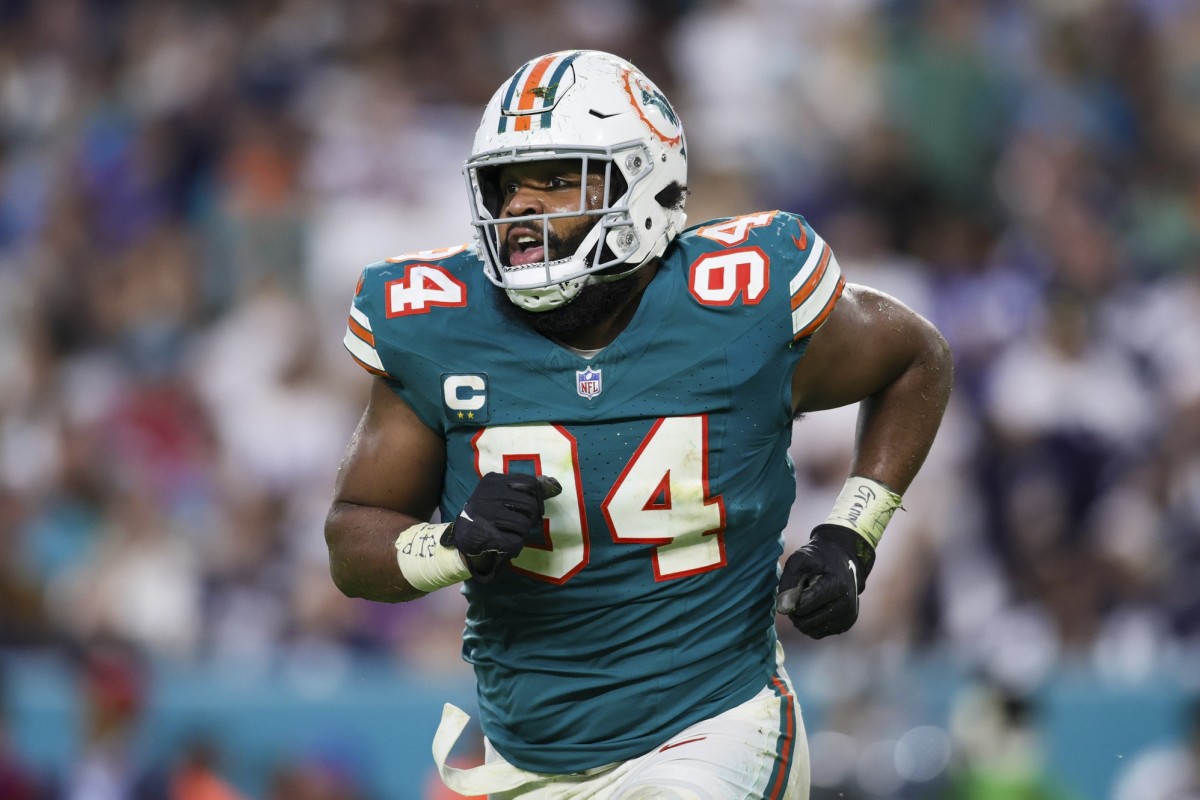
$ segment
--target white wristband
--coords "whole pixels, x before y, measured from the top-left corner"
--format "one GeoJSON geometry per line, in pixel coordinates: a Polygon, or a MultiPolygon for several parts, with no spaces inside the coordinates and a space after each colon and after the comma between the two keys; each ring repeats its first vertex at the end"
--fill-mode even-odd
{"type": "Polygon", "coordinates": [[[839,525],[853,529],[866,539],[873,547],[877,547],[885,529],[896,510],[902,507],[902,497],[877,481],[857,476],[851,476],[844,485],[827,519],[827,523],[839,525]]]}
{"type": "Polygon", "coordinates": [[[412,587],[424,592],[430,592],[443,587],[466,580],[470,576],[470,572],[456,548],[440,545],[441,534],[449,527],[449,523],[441,524],[420,523],[403,530],[395,541],[399,567],[405,579],[412,587]]]}

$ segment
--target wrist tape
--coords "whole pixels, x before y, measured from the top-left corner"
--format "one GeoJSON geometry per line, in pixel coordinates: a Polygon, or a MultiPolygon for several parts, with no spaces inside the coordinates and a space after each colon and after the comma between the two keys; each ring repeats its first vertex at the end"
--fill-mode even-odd
{"type": "Polygon", "coordinates": [[[439,543],[443,533],[451,523],[436,524],[420,523],[403,530],[395,541],[399,567],[406,581],[414,588],[427,593],[446,586],[466,580],[471,574],[456,548],[439,543]]]}
{"type": "Polygon", "coordinates": [[[844,485],[827,519],[827,523],[851,528],[869,542],[873,548],[877,547],[885,529],[896,510],[901,508],[902,497],[879,482],[859,476],[851,476],[844,485]]]}

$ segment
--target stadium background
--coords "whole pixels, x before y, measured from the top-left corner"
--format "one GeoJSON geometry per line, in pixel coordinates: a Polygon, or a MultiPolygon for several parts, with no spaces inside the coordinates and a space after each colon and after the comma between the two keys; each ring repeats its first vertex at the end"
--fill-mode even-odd
{"type": "MultiPolygon", "coordinates": [[[[893,293],[939,324],[957,355],[958,385],[942,434],[886,539],[861,621],[849,635],[816,644],[782,631],[806,712],[814,759],[814,798],[1064,797],[1154,800],[1189,739],[1200,735],[1200,221],[1200,6],[1190,0],[612,0],[608,1],[2,0],[0,11],[0,797],[82,800],[165,796],[104,787],[171,785],[174,800],[241,798],[336,800],[428,798],[429,742],[443,699],[471,706],[472,682],[456,653],[462,600],[452,591],[397,608],[342,599],[329,581],[320,527],[336,466],[365,398],[367,379],[340,349],[345,314],[359,267],[380,257],[469,239],[461,165],[484,101],[521,61],[551,49],[594,46],[631,58],[671,96],[688,129],[693,220],[779,207],[803,213],[835,248],[848,276],[893,293]]],[[[854,409],[815,415],[797,426],[794,450],[801,490],[788,533],[794,544],[823,516],[845,473],[854,409]]]]}

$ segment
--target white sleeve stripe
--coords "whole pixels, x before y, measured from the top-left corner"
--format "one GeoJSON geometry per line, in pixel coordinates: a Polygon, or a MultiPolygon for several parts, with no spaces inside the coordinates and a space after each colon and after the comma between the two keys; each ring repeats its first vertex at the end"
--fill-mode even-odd
{"type": "Polygon", "coordinates": [[[367,365],[382,372],[386,371],[383,366],[376,350],[356,336],[353,332],[347,329],[343,342],[348,351],[357,359],[367,365]]]}
{"type": "Polygon", "coordinates": [[[352,303],[350,310],[350,316],[367,330],[371,332],[372,328],[370,322],[367,316],[354,305],[352,303]]]}
{"type": "Polygon", "coordinates": [[[841,276],[840,268],[832,254],[827,267],[821,280],[811,293],[792,313],[793,334],[798,334],[820,316],[827,306],[837,289],[841,276]]]}
{"type": "Polygon", "coordinates": [[[826,245],[821,237],[813,233],[811,248],[808,256],[801,268],[789,283],[789,295],[795,295],[818,265],[823,251],[826,245]]]}

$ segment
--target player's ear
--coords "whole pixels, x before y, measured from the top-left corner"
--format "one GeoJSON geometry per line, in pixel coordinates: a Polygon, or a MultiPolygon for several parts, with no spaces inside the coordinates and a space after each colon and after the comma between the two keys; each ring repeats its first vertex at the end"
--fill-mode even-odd
{"type": "Polygon", "coordinates": [[[688,188],[678,181],[673,181],[655,195],[655,200],[663,207],[670,210],[682,210],[689,192],[688,188]]]}

